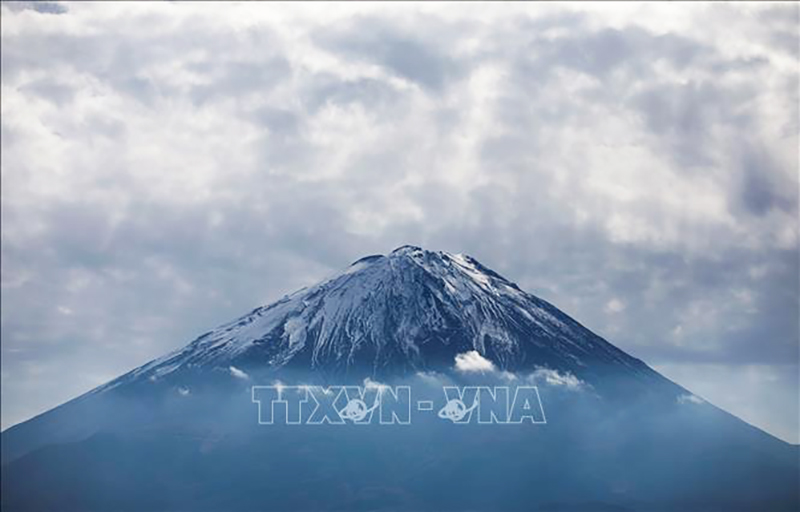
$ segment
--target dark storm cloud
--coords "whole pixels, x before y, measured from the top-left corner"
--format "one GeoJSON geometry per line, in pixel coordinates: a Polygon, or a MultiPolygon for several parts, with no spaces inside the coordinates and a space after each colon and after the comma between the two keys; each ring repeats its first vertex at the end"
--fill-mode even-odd
{"type": "MultiPolygon", "coordinates": [[[[700,11],[677,29],[670,6],[654,5],[620,22],[611,11],[581,12],[584,8],[508,6],[457,13],[445,8],[393,6],[393,15],[355,6],[316,15],[297,9],[276,10],[261,6],[74,4],[62,16],[46,16],[3,4],[3,145],[2,344],[4,425],[23,419],[182,344],[218,324],[315,281],[366,254],[385,253],[404,243],[470,254],[526,289],[550,301],[628,352],[690,379],[681,369],[711,364],[721,376],[748,367],[760,397],[771,395],[770,376],[779,376],[783,409],[796,407],[797,391],[786,387],[798,361],[797,137],[797,52],[786,46],[797,28],[796,9],[709,6],[742,41],[737,45],[708,27],[700,11]]],[[[786,438],[796,438],[797,424],[760,410],[756,419],[786,438]]],[[[699,382],[709,400],[725,400],[726,382],[699,382]]]]}

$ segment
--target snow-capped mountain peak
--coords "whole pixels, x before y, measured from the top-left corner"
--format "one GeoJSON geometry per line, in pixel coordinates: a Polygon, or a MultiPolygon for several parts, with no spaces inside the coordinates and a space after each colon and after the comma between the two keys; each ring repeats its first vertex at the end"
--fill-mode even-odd
{"type": "Polygon", "coordinates": [[[401,246],[387,255],[374,255],[361,258],[342,271],[319,283],[293,293],[274,303],[257,308],[246,315],[201,336],[183,348],[147,364],[120,379],[130,378],[158,380],[180,369],[213,368],[307,368],[325,371],[374,375],[386,372],[409,372],[451,366],[457,354],[473,350],[488,358],[502,371],[546,366],[582,374],[594,363],[619,365],[638,370],[645,366],[595,335],[550,304],[521,290],[518,286],[467,255],[427,250],[413,246],[401,246]]]}

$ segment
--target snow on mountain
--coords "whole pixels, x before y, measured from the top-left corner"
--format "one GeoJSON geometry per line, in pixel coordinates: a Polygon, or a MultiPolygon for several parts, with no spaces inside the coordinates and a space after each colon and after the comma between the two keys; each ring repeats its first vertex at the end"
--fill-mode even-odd
{"type": "Polygon", "coordinates": [[[648,366],[601,339],[549,303],[521,290],[518,286],[466,255],[430,251],[406,245],[388,254],[363,257],[343,271],[318,284],[300,290],[272,304],[260,307],[237,319],[203,335],[181,349],[153,361],[102,387],[108,389],[126,381],[145,379],[157,381],[177,371],[201,368],[298,368],[375,375],[385,372],[408,372],[452,366],[456,354],[474,350],[505,371],[528,370],[543,366],[580,375],[599,365],[640,373],[650,372],[648,366]]]}

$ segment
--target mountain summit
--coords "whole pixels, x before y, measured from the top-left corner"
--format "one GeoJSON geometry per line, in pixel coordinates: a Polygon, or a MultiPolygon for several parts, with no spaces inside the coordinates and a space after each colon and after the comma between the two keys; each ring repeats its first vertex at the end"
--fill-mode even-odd
{"type": "Polygon", "coordinates": [[[532,295],[469,256],[431,251],[404,245],[387,255],[366,256],[323,282],[298,291],[205,334],[179,350],[139,368],[126,378],[158,379],[180,370],[201,367],[260,369],[267,367],[317,370],[329,375],[384,376],[451,367],[457,354],[475,350],[502,370],[520,371],[543,367],[567,371],[591,380],[600,371],[621,370],[648,374],[649,368],[596,335],[547,302],[532,295]]]}

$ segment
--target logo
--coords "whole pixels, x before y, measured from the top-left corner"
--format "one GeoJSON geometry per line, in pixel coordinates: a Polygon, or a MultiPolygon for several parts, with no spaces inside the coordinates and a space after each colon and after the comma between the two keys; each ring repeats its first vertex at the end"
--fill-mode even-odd
{"type": "Polygon", "coordinates": [[[413,418],[428,416],[454,424],[545,424],[546,420],[540,396],[536,386],[470,386],[466,387],[444,386],[438,400],[413,400],[411,386],[296,386],[252,386],[252,400],[258,407],[258,423],[262,425],[363,425],[367,424],[390,425],[410,425],[413,418]]]}

